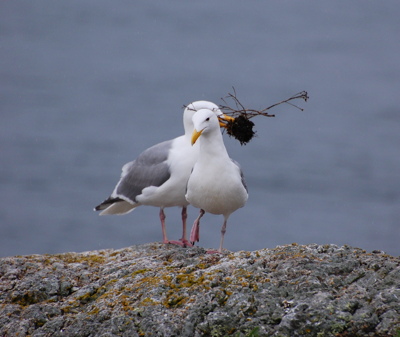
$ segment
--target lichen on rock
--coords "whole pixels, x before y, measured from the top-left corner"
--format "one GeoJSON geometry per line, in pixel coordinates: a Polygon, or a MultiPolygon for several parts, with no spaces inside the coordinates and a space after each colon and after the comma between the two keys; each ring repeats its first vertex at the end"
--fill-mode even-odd
{"type": "Polygon", "coordinates": [[[349,246],[338,247],[333,245],[290,245],[250,252],[227,252],[223,254],[209,254],[201,247],[185,248],[154,243],[117,250],[108,250],[80,253],[10,257],[0,259],[0,336],[234,336],[400,336],[400,259],[380,252],[369,253],[349,246]]]}

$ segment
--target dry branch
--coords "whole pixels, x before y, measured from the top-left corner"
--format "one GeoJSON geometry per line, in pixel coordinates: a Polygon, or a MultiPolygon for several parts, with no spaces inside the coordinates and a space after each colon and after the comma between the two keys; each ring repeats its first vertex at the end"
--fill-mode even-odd
{"type": "Polygon", "coordinates": [[[308,93],[304,91],[298,93],[285,100],[276,103],[262,110],[248,109],[244,107],[237,97],[235,88],[233,88],[233,94],[229,93],[227,97],[221,98],[225,105],[220,105],[220,109],[227,115],[234,118],[234,120],[228,121],[226,127],[228,135],[232,136],[238,140],[243,145],[247,144],[255,135],[255,131],[253,131],[254,123],[249,119],[256,116],[275,117],[274,113],[270,115],[267,111],[281,104],[288,104],[302,111],[305,110],[290,102],[291,101],[297,99],[302,99],[306,102],[308,99],[308,93]],[[235,108],[228,105],[225,99],[226,98],[232,99],[235,104],[235,108]]]}
{"type": "Polygon", "coordinates": [[[294,95],[289,98],[282,101],[276,103],[262,110],[248,109],[244,107],[237,97],[235,88],[233,88],[233,94],[229,93],[225,98],[221,98],[225,105],[220,105],[220,109],[226,114],[230,116],[235,118],[241,115],[243,115],[248,119],[252,118],[256,116],[261,115],[267,117],[275,117],[275,114],[269,114],[267,111],[281,104],[285,103],[290,105],[304,112],[304,109],[290,102],[291,101],[297,99],[303,99],[306,103],[309,97],[307,92],[305,91],[300,92],[294,95]],[[227,98],[232,99],[235,104],[235,108],[228,105],[226,101],[227,98]]]}

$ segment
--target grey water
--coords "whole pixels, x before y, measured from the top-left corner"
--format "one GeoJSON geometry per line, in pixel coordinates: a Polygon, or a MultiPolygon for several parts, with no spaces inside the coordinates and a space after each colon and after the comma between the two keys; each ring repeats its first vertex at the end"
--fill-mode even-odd
{"type": "MultiPolygon", "coordinates": [[[[191,2],[176,1],[77,1],[1,1],[0,9],[0,256],[77,251],[123,247],[162,240],[157,208],[140,207],[128,215],[99,217],[92,208],[109,196],[119,177],[122,165],[132,160],[147,147],[182,134],[182,106],[196,100],[209,100],[219,104],[234,87],[242,104],[249,108],[262,109],[305,89],[310,94],[309,102],[295,101],[304,111],[286,104],[270,110],[276,118],[254,117],[257,136],[246,147],[224,134],[224,140],[231,157],[240,162],[246,178],[250,196],[246,206],[230,216],[224,246],[230,250],[254,250],[292,243],[347,244],[367,250],[382,250],[393,255],[400,255],[400,22],[400,3],[394,0],[376,1],[261,2],[232,0],[191,2]]],[[[218,248],[222,216],[206,215],[201,225],[200,246],[218,248]]],[[[169,239],[178,239],[181,234],[180,209],[170,207],[166,212],[169,239]]],[[[199,210],[189,207],[189,225],[199,210]]]]}

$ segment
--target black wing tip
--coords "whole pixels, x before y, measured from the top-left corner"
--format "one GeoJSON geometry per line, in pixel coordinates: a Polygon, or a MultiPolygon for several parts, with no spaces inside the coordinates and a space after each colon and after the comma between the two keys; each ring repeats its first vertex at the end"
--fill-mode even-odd
{"type": "Polygon", "coordinates": [[[105,209],[106,207],[105,208],[103,204],[101,204],[97,206],[94,208],[94,211],[100,211],[105,209]]]}
{"type": "Polygon", "coordinates": [[[124,201],[125,200],[118,197],[115,198],[111,197],[107,198],[109,199],[104,200],[101,204],[97,205],[94,209],[96,211],[100,211],[105,209],[111,205],[118,202],[124,201]]]}

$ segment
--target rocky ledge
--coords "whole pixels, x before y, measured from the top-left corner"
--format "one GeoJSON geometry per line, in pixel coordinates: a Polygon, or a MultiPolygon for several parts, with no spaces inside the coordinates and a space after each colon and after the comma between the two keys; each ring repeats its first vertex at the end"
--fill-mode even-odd
{"type": "Polygon", "coordinates": [[[203,248],[183,248],[155,243],[121,249],[53,255],[18,256],[0,259],[0,336],[232,336],[400,336],[400,259],[378,251],[370,252],[347,246],[339,247],[332,245],[290,245],[250,252],[244,251],[221,254],[207,254],[203,248]]]}

